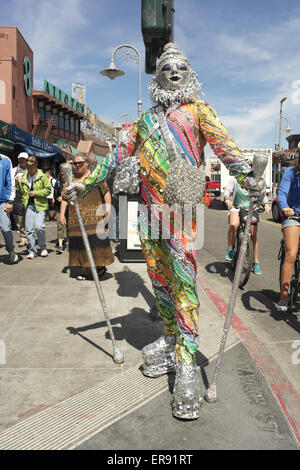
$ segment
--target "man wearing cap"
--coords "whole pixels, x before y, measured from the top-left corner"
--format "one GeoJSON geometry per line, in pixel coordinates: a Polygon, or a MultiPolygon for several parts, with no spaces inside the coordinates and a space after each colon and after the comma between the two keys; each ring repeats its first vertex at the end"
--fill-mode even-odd
{"type": "MultiPolygon", "coordinates": [[[[29,155],[25,152],[21,152],[18,156],[18,165],[13,168],[13,175],[15,180],[16,188],[16,195],[17,199],[21,199],[21,194],[17,187],[17,183],[18,183],[22,175],[27,169],[26,163],[29,155]]],[[[16,215],[17,225],[18,230],[20,237],[19,243],[19,247],[27,246],[27,242],[25,226],[25,215],[16,215]]]]}
{"type": "Polygon", "coordinates": [[[11,228],[10,214],[12,213],[13,207],[13,202],[15,198],[15,183],[13,175],[13,170],[11,160],[7,156],[0,154],[0,228],[4,237],[6,250],[9,255],[9,259],[11,264],[18,262],[18,257],[14,250],[13,236],[11,228]]]}

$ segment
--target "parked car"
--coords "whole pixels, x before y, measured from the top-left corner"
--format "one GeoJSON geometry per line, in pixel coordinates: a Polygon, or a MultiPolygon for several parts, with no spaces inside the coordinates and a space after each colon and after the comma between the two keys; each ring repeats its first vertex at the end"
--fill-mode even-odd
{"type": "Polygon", "coordinates": [[[275,222],[281,222],[282,220],[282,216],[283,216],[282,212],[279,207],[278,200],[277,196],[276,196],[273,201],[272,204],[272,215],[275,222]]]}
{"type": "Polygon", "coordinates": [[[220,181],[211,181],[209,177],[210,176],[206,176],[206,180],[205,189],[206,191],[210,191],[213,195],[217,197],[220,196],[221,190],[221,185],[220,181]]]}

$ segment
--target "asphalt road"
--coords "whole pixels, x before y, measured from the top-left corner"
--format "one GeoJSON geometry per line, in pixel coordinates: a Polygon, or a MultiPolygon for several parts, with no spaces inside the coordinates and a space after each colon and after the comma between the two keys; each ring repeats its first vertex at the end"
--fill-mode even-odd
{"type": "MultiPolygon", "coordinates": [[[[281,225],[272,221],[271,215],[261,214],[261,221],[258,229],[259,255],[262,271],[262,276],[251,273],[249,281],[243,288],[239,289],[236,301],[235,310],[248,327],[254,332],[272,353],[293,384],[296,390],[300,390],[300,382],[298,358],[294,359],[293,352],[295,347],[299,344],[300,322],[300,305],[298,301],[297,311],[278,312],[275,305],[279,299],[279,262],[277,258],[281,237],[281,225]]],[[[200,272],[223,298],[228,302],[231,294],[233,274],[230,268],[230,263],[225,260],[225,256],[227,245],[227,231],[228,227],[227,212],[220,204],[215,203],[211,208],[205,208],[205,233],[204,248],[198,252],[198,268],[200,272]]]]}
{"type": "MultiPolygon", "coordinates": [[[[276,302],[279,297],[279,262],[277,257],[282,236],[281,231],[281,224],[273,221],[272,214],[260,214],[260,221],[258,229],[259,259],[263,275],[254,275],[252,272],[248,283],[243,290],[260,290],[273,301],[276,302]]],[[[229,268],[229,263],[224,264],[226,251],[227,247],[228,211],[223,209],[221,204],[216,201],[210,208],[205,210],[205,234],[204,249],[213,255],[222,265],[222,269],[229,268]]]]}

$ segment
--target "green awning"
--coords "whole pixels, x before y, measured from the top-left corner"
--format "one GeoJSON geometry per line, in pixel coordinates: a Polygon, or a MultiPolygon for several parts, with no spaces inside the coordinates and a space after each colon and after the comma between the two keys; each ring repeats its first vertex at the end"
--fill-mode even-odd
{"type": "Polygon", "coordinates": [[[8,151],[12,151],[14,148],[15,144],[16,143],[9,139],[11,139],[11,124],[8,123],[4,121],[0,120],[0,150],[2,149],[8,151]]]}

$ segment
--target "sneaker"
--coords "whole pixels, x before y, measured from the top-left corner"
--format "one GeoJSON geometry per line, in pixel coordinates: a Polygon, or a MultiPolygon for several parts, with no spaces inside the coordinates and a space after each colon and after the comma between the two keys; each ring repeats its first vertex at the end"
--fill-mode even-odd
{"type": "Polygon", "coordinates": [[[65,251],[64,250],[63,246],[57,246],[56,251],[57,254],[61,254],[65,251]]]}
{"type": "Polygon", "coordinates": [[[14,264],[18,262],[18,255],[13,251],[9,253],[9,259],[11,264],[14,264]]]}
{"type": "Polygon", "coordinates": [[[233,255],[233,250],[231,249],[227,249],[227,250],[225,258],[228,261],[232,261],[233,255]]]}
{"type": "Polygon", "coordinates": [[[253,270],[254,274],[260,275],[261,273],[262,275],[262,272],[260,268],[260,266],[258,262],[253,262],[253,270]]]}
{"type": "Polygon", "coordinates": [[[278,311],[282,311],[284,312],[288,310],[288,301],[286,300],[280,300],[277,305],[277,309],[278,311]]]}
{"type": "Polygon", "coordinates": [[[40,256],[43,257],[47,257],[48,256],[48,252],[45,248],[43,251],[42,249],[40,256]]]}
{"type": "Polygon", "coordinates": [[[27,257],[27,259],[34,259],[36,256],[37,255],[33,252],[30,252],[27,257]]]}

